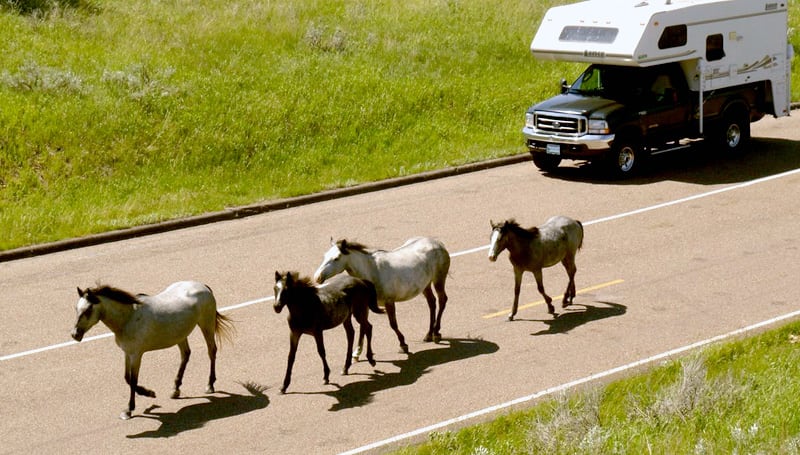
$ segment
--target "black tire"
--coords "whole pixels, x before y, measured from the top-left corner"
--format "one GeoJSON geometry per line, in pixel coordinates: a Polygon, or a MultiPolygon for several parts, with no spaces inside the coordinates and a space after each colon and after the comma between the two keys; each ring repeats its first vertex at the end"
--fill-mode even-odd
{"type": "Polygon", "coordinates": [[[531,152],[533,162],[536,167],[540,170],[546,172],[551,172],[558,168],[561,161],[561,157],[554,155],[549,155],[545,153],[539,152],[531,152]]]}
{"type": "Polygon", "coordinates": [[[642,166],[644,159],[645,152],[639,142],[635,140],[626,138],[622,138],[615,141],[609,154],[606,159],[606,166],[611,176],[615,178],[626,178],[636,174],[642,166]]]}
{"type": "Polygon", "coordinates": [[[721,154],[728,155],[738,155],[742,153],[747,146],[750,138],[750,120],[748,112],[743,108],[729,108],[724,112],[722,123],[717,131],[717,146],[721,154]]]}

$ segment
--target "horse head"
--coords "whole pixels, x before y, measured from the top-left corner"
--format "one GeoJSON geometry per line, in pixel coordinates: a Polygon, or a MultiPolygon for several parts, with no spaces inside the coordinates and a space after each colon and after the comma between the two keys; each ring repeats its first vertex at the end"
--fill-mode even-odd
{"type": "Polygon", "coordinates": [[[499,223],[495,223],[490,219],[490,223],[492,230],[490,238],[490,246],[488,255],[488,259],[492,262],[495,262],[498,256],[506,247],[506,241],[505,237],[509,224],[514,222],[513,220],[509,220],[499,223]]]}
{"type": "Polygon", "coordinates": [[[292,285],[293,279],[291,271],[284,274],[277,271],[275,272],[274,301],[273,308],[276,313],[280,313],[285,305],[283,292],[292,285]]]}
{"type": "Polygon", "coordinates": [[[349,252],[349,246],[347,240],[343,239],[335,242],[331,238],[331,246],[325,254],[321,263],[314,274],[314,281],[320,284],[325,282],[329,278],[339,273],[343,272],[346,268],[346,257],[349,252]]]}
{"type": "Polygon", "coordinates": [[[100,298],[93,293],[91,289],[82,290],[77,288],[79,298],[76,304],[77,319],[74,327],[71,333],[73,339],[80,342],[87,331],[92,327],[99,322],[101,315],[100,302],[100,298]]]}

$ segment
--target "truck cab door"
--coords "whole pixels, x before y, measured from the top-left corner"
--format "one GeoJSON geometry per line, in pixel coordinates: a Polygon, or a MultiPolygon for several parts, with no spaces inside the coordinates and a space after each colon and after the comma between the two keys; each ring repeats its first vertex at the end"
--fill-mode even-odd
{"type": "Polygon", "coordinates": [[[691,125],[691,103],[685,81],[677,78],[683,76],[677,74],[673,71],[665,71],[654,74],[641,89],[642,94],[639,113],[641,128],[649,143],[657,147],[656,142],[666,142],[690,136],[688,129],[691,125]]]}

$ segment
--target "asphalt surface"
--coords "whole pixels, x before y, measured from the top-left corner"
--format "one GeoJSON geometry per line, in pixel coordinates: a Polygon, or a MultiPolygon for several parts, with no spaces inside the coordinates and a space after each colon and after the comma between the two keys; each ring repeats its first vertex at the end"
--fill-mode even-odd
{"type": "MultiPolygon", "coordinates": [[[[531,163],[524,162],[208,224],[0,263],[0,304],[5,318],[0,333],[1,453],[341,453],[763,321],[800,310],[797,220],[800,212],[800,124],[796,117],[755,122],[751,152],[725,160],[701,149],[659,157],[641,178],[620,182],[604,180],[591,166],[568,165],[554,176],[540,174],[531,163]],[[441,238],[453,256],[441,344],[423,343],[428,311],[422,297],[398,304],[398,321],[410,344],[411,355],[402,354],[384,316],[372,315],[377,367],[359,361],[347,377],[340,374],[345,354],[343,329],[326,332],[327,357],[333,371],[330,386],[322,383],[322,368],[311,337],[302,337],[289,394],[279,394],[289,346],[285,314],[275,315],[271,303],[274,271],[288,269],[312,275],[332,239],[344,237],[388,250],[417,234],[441,238]],[[211,285],[224,312],[236,321],[235,341],[222,347],[217,360],[217,394],[204,395],[208,363],[199,333],[190,338],[193,353],[184,380],[182,399],[169,399],[179,357],[177,348],[145,354],[139,382],[156,391],[158,398],[139,397],[131,421],[117,419],[127,400],[122,354],[102,326],[95,327],[80,345],[70,342],[77,288],[104,282],[135,292],[155,293],[174,281],[193,278],[211,285]],[[581,219],[587,228],[584,246],[578,256],[576,304],[554,318],[547,314],[530,275],[525,276],[517,321],[506,321],[514,281],[506,252],[493,264],[486,259],[490,221],[513,217],[525,225],[539,224],[556,213],[581,219]]],[[[566,275],[559,266],[545,271],[545,287],[553,297],[566,287],[566,275]]]]}

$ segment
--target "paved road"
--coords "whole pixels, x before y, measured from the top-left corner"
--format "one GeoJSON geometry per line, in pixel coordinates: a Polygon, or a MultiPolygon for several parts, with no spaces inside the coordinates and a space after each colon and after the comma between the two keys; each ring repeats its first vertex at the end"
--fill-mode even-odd
{"type": "MultiPolygon", "coordinates": [[[[697,151],[658,158],[655,170],[635,181],[611,182],[598,178],[591,167],[567,166],[559,176],[540,175],[530,162],[236,220],[0,264],[0,379],[1,453],[230,453],[237,452],[334,454],[353,449],[800,309],[798,215],[800,208],[800,123],[797,118],[767,119],[753,125],[752,153],[725,161],[697,151]],[[302,338],[289,395],[278,394],[289,344],[285,315],[276,315],[270,306],[274,271],[292,269],[311,275],[332,238],[344,237],[387,249],[420,234],[440,237],[454,255],[448,287],[450,298],[440,344],[423,343],[427,307],[421,297],[398,305],[398,318],[413,354],[402,355],[384,317],[374,316],[377,367],[359,362],[346,377],[339,374],[345,356],[343,330],[326,332],[328,358],[333,370],[331,385],[323,385],[321,366],[311,338],[302,338]],[[189,340],[195,350],[185,376],[182,400],[168,399],[178,360],[177,348],[148,354],[144,358],[140,381],[160,394],[154,399],[139,397],[134,418],[123,422],[117,418],[127,399],[122,353],[108,336],[40,351],[69,341],[77,288],[104,282],[135,292],[153,293],[181,278],[203,280],[213,288],[222,308],[248,303],[225,311],[236,321],[237,333],[233,344],[224,345],[218,357],[218,394],[203,395],[208,362],[198,333],[189,340]],[[545,313],[531,276],[525,277],[521,303],[533,304],[521,310],[515,323],[504,319],[511,302],[513,279],[506,252],[493,264],[486,257],[490,219],[515,218],[530,226],[560,212],[586,223],[586,242],[578,257],[576,305],[554,319],[545,313]]],[[[552,296],[560,294],[567,282],[562,268],[549,268],[544,284],[552,296]]],[[[86,337],[107,332],[99,325],[86,337]]]]}

